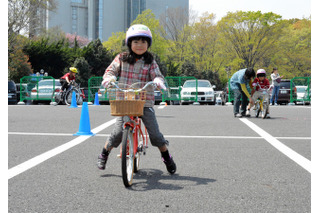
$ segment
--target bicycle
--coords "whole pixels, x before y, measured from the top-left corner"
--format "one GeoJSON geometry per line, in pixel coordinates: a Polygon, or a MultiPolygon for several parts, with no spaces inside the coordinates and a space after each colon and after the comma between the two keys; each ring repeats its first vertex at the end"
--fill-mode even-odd
{"type": "Polygon", "coordinates": [[[110,83],[117,88],[108,89],[110,106],[111,110],[111,115],[116,116],[124,116],[124,127],[120,151],[122,177],[125,187],[130,187],[133,182],[133,173],[137,173],[140,165],[140,158],[141,154],[146,155],[146,148],[148,148],[148,133],[146,127],[142,128],[142,123],[139,117],[143,115],[143,110],[146,99],[146,88],[151,85],[155,88],[155,84],[152,82],[148,82],[143,88],[139,89],[128,88],[126,89],[121,89],[118,85],[113,82],[110,83]]]}
{"type": "Polygon", "coordinates": [[[76,99],[77,104],[81,104],[80,105],[83,103],[83,98],[84,98],[82,93],[80,89],[80,85],[73,81],[71,81],[70,84],[69,88],[62,91],[61,91],[55,95],[55,101],[57,104],[62,103],[68,105],[70,105],[72,100],[73,91],[75,91],[76,99]]]}
{"type": "Polygon", "coordinates": [[[273,87],[271,84],[271,86],[262,88],[257,82],[258,87],[259,86],[261,93],[255,103],[255,116],[258,118],[261,111],[261,116],[264,120],[265,119],[269,110],[269,97],[273,87]]]}

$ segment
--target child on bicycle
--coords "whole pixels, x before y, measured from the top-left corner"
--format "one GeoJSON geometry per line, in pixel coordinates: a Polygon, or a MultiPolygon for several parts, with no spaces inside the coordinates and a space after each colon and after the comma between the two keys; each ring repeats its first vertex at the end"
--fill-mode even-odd
{"type": "Polygon", "coordinates": [[[69,70],[69,72],[64,75],[60,78],[60,82],[62,86],[61,89],[61,91],[64,91],[64,89],[68,89],[69,85],[70,85],[71,81],[75,81],[76,73],[78,73],[77,68],[73,67],[70,67],[69,70]]]}
{"type": "MultiPolygon", "coordinates": [[[[152,35],[150,29],[144,25],[133,25],[127,30],[125,42],[128,48],[128,52],[124,52],[117,55],[113,61],[106,70],[103,79],[102,84],[104,87],[108,87],[109,83],[119,77],[118,82],[124,84],[131,85],[138,82],[147,82],[152,81],[159,87],[165,89],[164,78],[160,71],[158,66],[152,55],[148,50],[152,43],[152,35]]],[[[147,99],[144,108],[144,114],[141,118],[148,131],[149,137],[152,145],[158,147],[162,157],[162,160],[166,166],[167,169],[170,174],[174,174],[176,171],[176,165],[172,157],[169,153],[167,146],[169,143],[160,131],[153,107],[154,103],[154,94],[152,91],[152,95],[147,95],[147,99]]],[[[101,154],[98,157],[97,165],[99,169],[104,170],[109,154],[114,147],[118,147],[122,140],[123,122],[124,124],[123,117],[118,117],[114,128],[110,136],[106,142],[101,154]]]]}
{"type": "MultiPolygon", "coordinates": [[[[251,92],[253,103],[255,103],[260,96],[261,98],[262,93],[260,87],[263,88],[268,88],[270,87],[270,83],[268,79],[266,77],[266,71],[263,69],[259,69],[257,72],[257,76],[252,83],[253,88],[251,92]]],[[[256,106],[255,105],[249,104],[247,113],[248,112],[250,115],[250,110],[252,106],[256,106]]],[[[270,118],[269,112],[269,108],[267,114],[267,116],[265,117],[270,118]]],[[[269,94],[266,98],[267,102],[269,99],[269,94]]]]}

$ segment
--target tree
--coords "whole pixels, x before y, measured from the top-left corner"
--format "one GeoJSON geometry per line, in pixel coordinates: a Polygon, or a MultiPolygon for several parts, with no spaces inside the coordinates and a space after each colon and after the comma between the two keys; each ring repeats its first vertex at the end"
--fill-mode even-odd
{"type": "Polygon", "coordinates": [[[152,45],[149,50],[155,53],[159,56],[161,60],[165,60],[167,56],[167,50],[171,44],[171,40],[166,40],[162,35],[166,34],[162,26],[160,25],[159,20],[156,19],[155,16],[150,9],[144,11],[140,14],[137,17],[132,23],[131,25],[138,24],[142,24],[148,26],[152,33],[152,45]]]}
{"type": "Polygon", "coordinates": [[[60,78],[62,75],[65,68],[69,66],[73,63],[74,59],[70,50],[68,42],[64,39],[60,40],[56,42],[49,42],[49,38],[42,38],[38,40],[32,40],[24,47],[23,51],[29,56],[29,60],[35,72],[37,72],[43,69],[51,76],[55,78],[60,78]]]}
{"type": "Polygon", "coordinates": [[[160,21],[161,27],[162,25],[165,30],[165,35],[162,35],[165,37],[174,41],[177,41],[180,33],[184,27],[184,26],[188,25],[189,20],[188,13],[188,9],[179,7],[177,8],[168,8],[165,13],[160,15],[160,21]]]}
{"type": "Polygon", "coordinates": [[[103,42],[103,45],[106,49],[108,51],[112,54],[113,58],[118,54],[127,50],[127,48],[125,45],[125,43],[126,33],[122,32],[118,32],[116,33],[112,33],[112,35],[113,36],[109,37],[108,41],[103,42]]]}
{"type": "Polygon", "coordinates": [[[90,67],[88,63],[85,59],[84,57],[80,57],[76,59],[73,66],[77,68],[79,73],[78,76],[80,77],[78,78],[82,86],[88,86],[88,80],[90,79],[91,75],[90,71],[90,67]]]}
{"type": "Polygon", "coordinates": [[[100,40],[101,39],[95,39],[97,40],[92,41],[86,46],[83,48],[83,52],[82,55],[86,60],[89,63],[91,71],[91,75],[96,76],[101,76],[104,74],[105,70],[113,60],[111,55],[102,44],[100,40]]]}
{"type": "Polygon", "coordinates": [[[221,41],[224,44],[226,53],[231,53],[243,60],[239,67],[254,67],[260,59],[267,55],[274,53],[273,48],[281,34],[281,28],[279,24],[281,16],[271,12],[267,13],[261,13],[261,11],[254,12],[250,11],[248,12],[238,11],[234,13],[229,12],[227,16],[223,17],[218,23],[218,29],[221,37],[221,41]]]}
{"type": "Polygon", "coordinates": [[[22,51],[24,45],[28,42],[26,37],[19,35],[15,38],[17,42],[13,44],[13,51],[9,52],[8,59],[8,78],[16,82],[20,82],[20,78],[24,76],[29,75],[32,73],[32,67],[30,63],[27,61],[29,61],[29,57],[22,51]]]}
{"type": "Polygon", "coordinates": [[[286,27],[283,28],[283,33],[279,41],[279,47],[277,52],[270,62],[271,65],[278,67],[279,70],[281,70],[281,74],[286,76],[286,78],[290,78],[298,76],[302,77],[311,75],[311,19],[294,19],[292,20],[285,20],[284,22],[286,27]]]}
{"type": "Polygon", "coordinates": [[[188,43],[188,48],[186,52],[186,57],[192,60],[195,64],[198,70],[218,70],[221,65],[216,57],[218,51],[217,44],[217,31],[214,22],[215,17],[214,14],[205,13],[200,18],[199,22],[194,23],[194,24],[191,28],[191,33],[192,37],[188,43]]]}
{"type": "Polygon", "coordinates": [[[56,7],[56,0],[8,0],[8,37],[9,49],[10,51],[11,45],[15,43],[16,36],[22,32],[22,31],[27,32],[32,29],[31,25],[35,26],[39,26],[39,22],[40,20],[38,10],[43,10],[43,11],[47,9],[53,11],[56,7]]]}

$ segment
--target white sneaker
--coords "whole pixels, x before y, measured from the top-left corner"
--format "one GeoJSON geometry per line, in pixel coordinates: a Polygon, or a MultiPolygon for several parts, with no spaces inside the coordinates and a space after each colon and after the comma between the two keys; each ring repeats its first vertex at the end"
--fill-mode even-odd
{"type": "Polygon", "coordinates": [[[274,105],[277,106],[279,104],[275,103],[274,105]]]}
{"type": "Polygon", "coordinates": [[[251,116],[250,111],[251,110],[247,110],[246,113],[247,114],[244,116],[249,117],[251,116]]]}

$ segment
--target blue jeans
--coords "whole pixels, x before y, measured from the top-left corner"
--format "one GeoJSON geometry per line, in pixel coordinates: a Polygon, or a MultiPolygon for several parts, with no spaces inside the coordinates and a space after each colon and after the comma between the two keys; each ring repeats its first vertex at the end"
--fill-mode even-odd
{"type": "Polygon", "coordinates": [[[277,102],[279,92],[280,86],[274,86],[272,93],[271,100],[270,98],[270,103],[271,105],[273,103],[273,99],[274,101],[275,105],[277,102]]]}
{"type": "Polygon", "coordinates": [[[239,113],[240,103],[242,103],[241,106],[240,113],[243,115],[245,115],[246,110],[248,103],[248,99],[244,92],[242,90],[238,89],[235,89],[233,90],[234,94],[234,105],[233,110],[234,114],[238,114],[239,113]],[[241,100],[242,98],[242,102],[241,100]]]}

